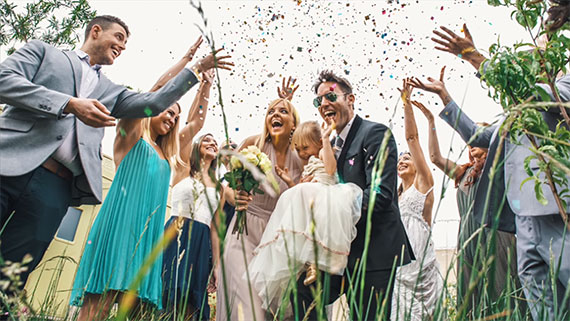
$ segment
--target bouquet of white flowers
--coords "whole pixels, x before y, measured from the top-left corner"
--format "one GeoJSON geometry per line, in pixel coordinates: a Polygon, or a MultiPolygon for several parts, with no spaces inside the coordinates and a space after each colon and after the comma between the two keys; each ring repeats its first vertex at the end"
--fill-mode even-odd
{"type": "MultiPolygon", "coordinates": [[[[278,186],[272,174],[272,163],[268,156],[264,153],[256,146],[252,145],[239,152],[240,157],[232,156],[230,160],[231,170],[223,176],[230,187],[237,191],[244,191],[250,194],[265,194],[259,187],[260,185],[259,177],[256,178],[250,169],[256,168],[264,174],[266,178],[270,181],[275,189],[278,190],[278,186]],[[243,159],[249,164],[242,164],[243,159]]],[[[240,234],[247,233],[247,227],[245,211],[236,211],[237,221],[231,234],[238,232],[240,234]]]]}

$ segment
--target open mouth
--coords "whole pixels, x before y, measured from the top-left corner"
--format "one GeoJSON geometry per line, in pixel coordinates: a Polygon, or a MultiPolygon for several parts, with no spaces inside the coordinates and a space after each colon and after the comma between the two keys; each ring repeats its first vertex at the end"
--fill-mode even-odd
{"type": "Polygon", "coordinates": [[[332,110],[331,110],[324,112],[325,119],[331,120],[335,118],[336,114],[336,112],[332,110]]]}
{"type": "Polygon", "coordinates": [[[112,49],[112,53],[114,57],[115,58],[116,58],[120,55],[120,51],[116,49],[112,49]]]}
{"type": "Polygon", "coordinates": [[[213,147],[207,147],[206,150],[210,152],[216,153],[218,151],[213,147]]]}
{"type": "Polygon", "coordinates": [[[277,119],[273,119],[271,123],[272,128],[281,128],[283,125],[284,124],[280,121],[282,120],[277,119]]]}
{"type": "Polygon", "coordinates": [[[172,127],[170,123],[166,122],[164,122],[165,126],[169,129],[171,129],[171,127],[172,127]]]}

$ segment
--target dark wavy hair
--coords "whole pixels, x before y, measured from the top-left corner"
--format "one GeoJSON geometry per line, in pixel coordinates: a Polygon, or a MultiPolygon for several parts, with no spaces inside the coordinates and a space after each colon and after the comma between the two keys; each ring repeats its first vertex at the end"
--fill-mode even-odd
{"type": "Polygon", "coordinates": [[[552,32],[557,30],[561,28],[565,23],[569,21],[570,13],[570,0],[549,0],[552,6],[548,10],[548,17],[546,21],[547,30],[552,32]]]}
{"type": "Polygon", "coordinates": [[[338,76],[330,70],[324,70],[319,73],[318,79],[315,82],[313,86],[314,93],[317,94],[318,92],[318,88],[322,83],[327,82],[333,82],[339,85],[339,86],[345,94],[352,94],[352,87],[349,81],[342,77],[338,76]]]}
{"type": "Polygon", "coordinates": [[[119,18],[114,16],[108,15],[100,15],[102,16],[97,16],[90,21],[87,26],[85,30],[85,40],[87,40],[90,32],[94,25],[98,25],[104,30],[105,30],[115,23],[120,25],[126,31],[128,37],[130,36],[130,32],[128,26],[119,18]]]}

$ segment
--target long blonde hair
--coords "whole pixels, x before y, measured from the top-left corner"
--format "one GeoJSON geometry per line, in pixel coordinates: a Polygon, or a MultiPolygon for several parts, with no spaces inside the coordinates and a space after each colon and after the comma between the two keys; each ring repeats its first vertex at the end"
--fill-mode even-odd
{"type": "Polygon", "coordinates": [[[262,133],[256,142],[257,147],[262,151],[266,142],[270,141],[270,136],[266,120],[269,110],[274,107],[280,103],[282,103],[289,109],[293,116],[294,126],[296,127],[300,122],[300,118],[298,113],[296,109],[292,103],[286,99],[280,98],[272,101],[268,106],[266,114],[264,118],[264,125],[262,133]]]}
{"type": "MultiPolygon", "coordinates": [[[[175,164],[179,165],[183,165],[184,163],[181,159],[178,154],[180,142],[179,141],[178,128],[179,130],[179,119],[177,119],[174,126],[170,130],[166,135],[161,135],[157,137],[156,144],[162,151],[166,160],[168,161],[171,166],[175,164]]],[[[150,134],[150,126],[152,117],[147,117],[142,120],[143,137],[149,141],[152,141],[150,134]]],[[[181,112],[181,107],[176,101],[175,105],[177,105],[179,109],[179,112],[181,112]]]]}

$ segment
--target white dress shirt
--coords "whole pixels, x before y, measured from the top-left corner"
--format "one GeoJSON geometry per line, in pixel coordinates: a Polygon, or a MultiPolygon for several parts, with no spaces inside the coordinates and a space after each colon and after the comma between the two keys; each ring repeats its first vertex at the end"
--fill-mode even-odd
{"type": "Polygon", "coordinates": [[[350,121],[349,121],[340,133],[337,132],[337,136],[341,138],[343,142],[346,142],[347,137],[351,127],[354,121],[356,114],[354,114],[350,121]]]}
{"type": "MultiPolygon", "coordinates": [[[[74,126],[69,134],[65,138],[61,146],[50,156],[66,167],[76,176],[80,175],[83,171],[81,163],[78,157],[78,150],[76,128],[74,126]]],[[[88,54],[78,49],[74,51],[81,61],[82,72],[81,77],[81,82],[79,87],[78,98],[86,98],[91,94],[98,84],[101,66],[96,64],[92,66],[89,62],[89,58],[88,54]]],[[[76,118],[74,114],[69,114],[64,117],[71,117],[76,118]]]]}

